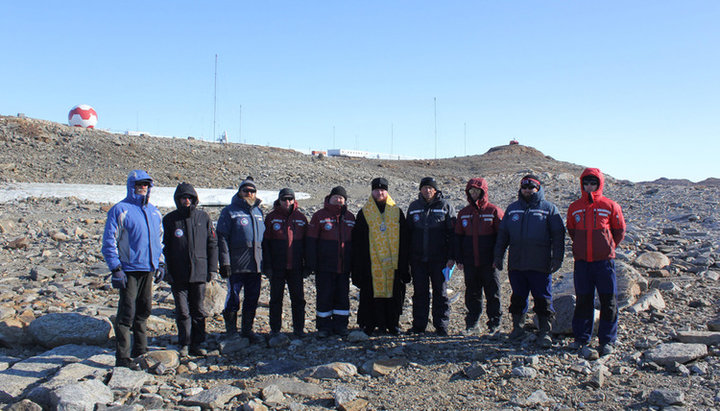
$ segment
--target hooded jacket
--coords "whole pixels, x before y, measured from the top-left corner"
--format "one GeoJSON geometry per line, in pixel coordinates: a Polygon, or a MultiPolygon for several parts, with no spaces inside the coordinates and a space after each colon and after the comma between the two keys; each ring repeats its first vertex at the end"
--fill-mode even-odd
{"type": "Polygon", "coordinates": [[[533,193],[527,202],[519,191],[517,200],[508,206],[498,229],[498,233],[494,256],[496,266],[501,268],[506,248],[509,246],[508,271],[535,271],[543,273],[551,273],[551,266],[560,267],[564,257],[564,248],[565,226],[557,208],[554,204],[544,199],[544,188],[541,186],[538,192],[533,193]]]}
{"type": "Polygon", "coordinates": [[[331,196],[325,196],[323,209],[317,211],[312,217],[306,233],[306,264],[314,272],[349,273],[351,269],[352,244],[351,239],[352,230],[355,225],[355,216],[348,210],[346,205],[341,206],[328,203],[331,196]]]}
{"type": "Polygon", "coordinates": [[[304,266],[305,234],[308,227],[308,220],[294,202],[288,211],[284,209],[276,199],[273,210],[265,217],[265,229],[262,247],[266,269],[270,268],[275,272],[280,273],[290,270],[296,273],[301,272],[304,266]]]}
{"type": "Polygon", "coordinates": [[[591,262],[615,258],[615,249],[624,237],[626,226],[621,208],[617,203],[603,196],[604,176],[598,168],[586,168],[580,177],[581,191],[581,197],[570,205],[567,215],[567,227],[569,235],[573,241],[573,254],[575,259],[591,262]],[[594,176],[598,178],[599,182],[597,190],[591,193],[583,192],[582,179],[587,176],[594,176]]]}
{"type": "Polygon", "coordinates": [[[238,193],[232,197],[231,204],[222,209],[216,228],[218,237],[219,255],[219,262],[221,266],[230,265],[232,273],[262,273],[262,241],[265,228],[263,214],[259,207],[261,200],[257,199],[253,205],[248,204],[238,193]]]}
{"type": "Polygon", "coordinates": [[[192,185],[188,183],[179,183],[174,194],[174,198],[177,209],[166,215],[163,219],[164,237],[163,241],[164,245],[163,251],[167,264],[168,282],[178,284],[207,282],[209,273],[218,271],[218,253],[217,238],[212,221],[205,211],[196,209],[198,202],[198,194],[192,185]],[[188,195],[192,198],[190,207],[184,207],[179,200],[183,195],[188,195]]]}
{"type": "Polygon", "coordinates": [[[488,201],[488,184],[483,178],[473,178],[468,181],[465,191],[469,204],[459,212],[455,226],[456,250],[456,259],[458,263],[478,266],[489,266],[493,263],[495,245],[499,226],[504,214],[502,210],[488,201]],[[481,195],[475,202],[470,194],[471,187],[483,190],[481,195]]]}
{"type": "Polygon", "coordinates": [[[134,170],[129,173],[127,180],[127,196],[108,211],[102,244],[102,253],[111,271],[119,267],[128,272],[139,271],[144,272],[155,271],[164,260],[162,253],[162,241],[163,235],[162,216],[156,207],[149,203],[149,199],[152,187],[152,179],[147,172],[140,170],[134,170]],[[135,182],[149,179],[150,183],[146,196],[135,194],[135,182]]]}
{"type": "Polygon", "coordinates": [[[417,262],[446,262],[453,258],[453,233],[456,215],[454,207],[444,198],[441,191],[437,191],[434,197],[428,203],[421,194],[410,204],[407,214],[407,224],[410,235],[411,249],[411,260],[417,262]]]}

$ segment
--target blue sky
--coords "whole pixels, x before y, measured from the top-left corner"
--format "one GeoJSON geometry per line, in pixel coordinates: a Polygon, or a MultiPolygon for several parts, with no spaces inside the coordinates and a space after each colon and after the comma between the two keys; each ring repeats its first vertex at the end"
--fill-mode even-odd
{"type": "Polygon", "coordinates": [[[559,160],[597,167],[616,177],[639,181],[662,177],[698,179],[720,176],[720,23],[720,1],[703,1],[341,1],[199,2],[195,1],[105,2],[5,2],[0,9],[0,37],[3,47],[0,69],[0,114],[11,115],[21,112],[31,117],[66,123],[68,109],[77,104],[91,104],[99,114],[98,127],[120,132],[137,129],[159,135],[211,139],[213,132],[214,55],[218,55],[216,135],[226,129],[232,142],[310,149],[348,148],[427,158],[479,154],[514,138],[559,160]]]}

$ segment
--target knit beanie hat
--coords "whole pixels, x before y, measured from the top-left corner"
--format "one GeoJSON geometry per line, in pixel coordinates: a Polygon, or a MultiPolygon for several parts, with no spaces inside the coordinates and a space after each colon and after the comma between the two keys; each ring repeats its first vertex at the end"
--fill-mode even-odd
{"type": "Polygon", "coordinates": [[[421,179],[419,186],[421,188],[424,186],[429,186],[435,189],[436,190],[438,190],[438,186],[436,180],[432,177],[425,177],[421,179]]]}
{"type": "Polygon", "coordinates": [[[245,187],[248,186],[253,188],[256,189],[256,186],[254,180],[252,176],[247,176],[241,183],[239,188],[240,190],[245,187]]]}
{"type": "Polygon", "coordinates": [[[330,193],[330,197],[332,197],[334,195],[339,195],[343,197],[347,200],[347,193],[344,187],[340,186],[337,186],[333,188],[330,193]]]}
{"type": "Polygon", "coordinates": [[[289,188],[284,188],[280,190],[278,194],[278,199],[281,199],[287,197],[293,197],[291,198],[295,199],[295,194],[293,190],[289,188]]]}

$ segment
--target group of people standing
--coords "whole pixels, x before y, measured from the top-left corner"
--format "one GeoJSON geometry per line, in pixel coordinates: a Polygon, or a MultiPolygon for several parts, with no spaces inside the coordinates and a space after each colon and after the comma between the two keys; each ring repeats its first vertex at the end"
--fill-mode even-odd
{"type": "MultiPolygon", "coordinates": [[[[543,348],[552,346],[550,331],[554,312],[552,304],[552,274],[562,267],[566,228],[556,206],[545,199],[541,180],[532,174],[521,178],[518,199],[504,211],[489,201],[487,182],[482,177],[468,180],[465,191],[468,203],[458,214],[431,176],[420,180],[418,198],[409,205],[406,215],[389,194],[389,183],[384,177],[371,180],[371,194],[356,216],[347,209],[347,191],[341,186],[334,187],[309,222],[298,206],[292,188],[281,189],[270,213],[264,217],[253,178],[245,178],[228,206],[223,209],[215,227],[206,212],[196,208],[199,197],[190,183],[178,184],[174,197],[177,209],[164,217],[148,202],[153,181],[144,170],[132,170],[127,181],[128,196],[109,210],[102,250],[112,274],[112,286],[119,289],[120,298],[115,326],[117,366],[135,367],[132,358],[147,352],[146,321],[150,313],[153,280],[170,282],[175,301],[180,355],[205,355],[205,312],[202,305],[206,285],[216,272],[227,281],[228,289],[223,315],[227,335],[237,335],[240,311],[240,334],[255,343],[264,340],[252,331],[262,283],[261,274],[267,275],[270,285],[269,323],[272,336],[281,333],[283,297],[286,285],[290,294],[293,334],[301,338],[305,332],[304,278],[315,274],[317,337],[349,334],[350,282],[360,289],[356,324],[368,335],[378,333],[397,334],[408,282],[414,285],[411,334],[424,334],[431,317],[436,335],[448,335],[450,308],[447,292],[448,281],[456,267],[463,271],[465,284],[465,334],[481,334],[479,321],[485,299],[488,334],[498,334],[502,317],[499,274],[508,249],[508,275],[512,291],[510,306],[513,328],[509,338],[524,338],[529,295],[533,295],[538,324],[538,342],[543,348]]],[[[614,249],[624,237],[625,224],[620,206],[602,195],[604,178],[599,169],[587,168],[581,176],[582,196],[568,209],[566,226],[573,243],[577,303],[572,324],[577,348],[591,343],[596,290],[600,301],[599,343],[602,356],[610,353],[617,337],[617,312],[614,249]]]]}

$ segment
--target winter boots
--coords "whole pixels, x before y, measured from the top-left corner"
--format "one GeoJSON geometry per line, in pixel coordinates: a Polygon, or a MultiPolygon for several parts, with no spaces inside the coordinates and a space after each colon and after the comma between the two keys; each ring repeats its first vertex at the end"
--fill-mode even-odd
{"type": "Polygon", "coordinates": [[[237,311],[223,311],[223,316],[225,324],[226,332],[226,337],[230,337],[234,336],[237,332],[237,311]]]}
{"type": "Polygon", "coordinates": [[[526,335],[526,331],[524,330],[524,326],[526,318],[526,314],[512,314],[513,330],[509,335],[509,339],[518,340],[524,338],[526,335]]]}
{"type": "Polygon", "coordinates": [[[552,339],[550,335],[551,325],[551,318],[547,316],[538,316],[539,333],[538,334],[538,345],[542,348],[552,348],[552,339]]]}

